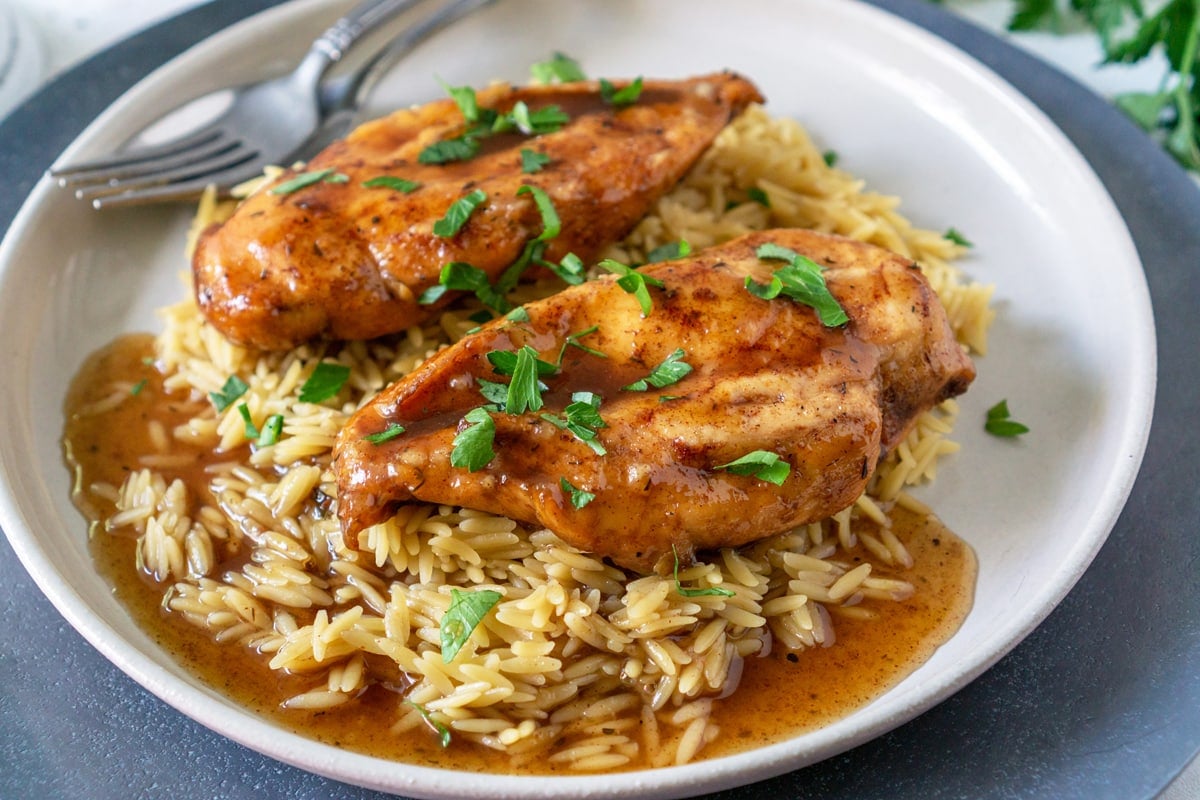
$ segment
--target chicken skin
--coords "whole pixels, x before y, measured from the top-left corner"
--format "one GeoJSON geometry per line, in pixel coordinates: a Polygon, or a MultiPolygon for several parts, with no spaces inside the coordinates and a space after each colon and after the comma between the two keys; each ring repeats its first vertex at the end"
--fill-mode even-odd
{"type": "Polygon", "coordinates": [[[339,515],[347,535],[385,520],[404,502],[415,500],[466,506],[545,526],[574,546],[643,573],[703,549],[740,545],[826,517],[846,507],[862,492],[882,453],[906,436],[920,412],[967,389],[975,367],[955,340],[936,296],[914,263],[885,250],[850,240],[799,230],[757,232],[682,259],[642,267],[653,305],[645,317],[638,300],[609,275],[523,306],[523,311],[495,321],[436,354],[359,410],[339,435],[335,449],[339,515]],[[812,308],[781,295],[767,301],[747,290],[747,277],[767,285],[781,262],[758,257],[758,248],[768,242],[815,260],[849,321],[834,327],[822,323],[812,308]],[[495,384],[517,384],[510,355],[528,346],[540,358],[541,407],[506,407],[495,384]],[[779,485],[727,467],[755,450],[774,454],[791,469],[779,485]],[[494,425],[490,461],[461,466],[466,442],[494,425]],[[670,362],[685,362],[662,380],[639,383],[670,362]],[[580,404],[599,412],[599,423],[580,404]]]}
{"type": "Polygon", "coordinates": [[[435,303],[420,303],[422,293],[438,284],[443,265],[465,261],[493,280],[517,260],[528,243],[543,233],[543,221],[531,191],[517,192],[526,184],[546,191],[562,222],[561,233],[546,245],[545,258],[556,262],[571,251],[589,263],[604,246],[623,237],[689,169],[731,119],[761,97],[753,83],[724,72],[682,81],[645,81],[638,99],[628,104],[607,102],[596,81],[520,88],[496,84],[473,95],[478,108],[509,122],[506,130],[477,132],[454,99],[444,99],[368,122],[312,159],[302,175],[317,179],[297,189],[294,170],[246,200],[229,220],[202,233],[192,260],[197,303],[211,323],[233,341],[264,350],[287,349],[313,339],[365,339],[399,331],[432,317],[458,294],[452,290],[435,303]],[[440,236],[433,227],[459,199],[478,191],[485,197],[458,231],[440,236]],[[474,148],[473,154],[453,153],[454,146],[474,148]],[[528,165],[530,157],[542,163],[536,170],[528,165]]]}

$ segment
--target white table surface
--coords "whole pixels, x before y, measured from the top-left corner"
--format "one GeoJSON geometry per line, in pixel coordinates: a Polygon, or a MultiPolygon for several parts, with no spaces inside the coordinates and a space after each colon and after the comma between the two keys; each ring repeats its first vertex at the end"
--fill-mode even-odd
{"type": "MultiPolygon", "coordinates": [[[[12,15],[10,24],[21,38],[15,49],[19,61],[11,72],[17,85],[6,90],[0,73],[0,117],[19,100],[36,90],[39,78],[44,81],[132,33],[196,5],[205,0],[0,0],[0,25],[5,23],[4,14],[12,15]]],[[[1009,34],[1002,32],[1013,1],[1009,0],[947,0],[948,7],[986,28],[1001,33],[1013,43],[1055,65],[1103,96],[1130,90],[1150,90],[1156,88],[1164,73],[1161,60],[1152,59],[1135,66],[1098,66],[1102,55],[1094,35],[1084,30],[1057,36],[1045,33],[1009,34]]],[[[1199,758],[1161,794],[1159,800],[1200,800],[1200,762],[1199,758]]]]}

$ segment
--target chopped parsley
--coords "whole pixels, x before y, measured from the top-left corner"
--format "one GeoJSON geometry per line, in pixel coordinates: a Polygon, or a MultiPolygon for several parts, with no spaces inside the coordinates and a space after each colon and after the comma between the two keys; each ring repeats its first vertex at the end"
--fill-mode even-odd
{"type": "Polygon", "coordinates": [[[543,419],[561,429],[569,431],[580,441],[586,444],[598,455],[604,455],[608,452],[598,440],[598,430],[607,427],[599,412],[601,400],[600,396],[590,392],[577,392],[572,395],[572,402],[566,406],[561,417],[546,413],[538,415],[543,419]]]}
{"type": "Polygon", "coordinates": [[[575,487],[564,477],[560,477],[559,485],[561,489],[569,495],[570,501],[573,507],[577,509],[582,509],[597,497],[595,494],[575,487]]]}
{"type": "Polygon", "coordinates": [[[260,434],[257,438],[256,445],[260,447],[265,447],[273,445],[277,443],[281,435],[284,422],[284,418],[282,414],[275,413],[269,416],[265,422],[260,434]]]}
{"type": "Polygon", "coordinates": [[[526,323],[530,321],[530,316],[524,306],[518,306],[511,311],[505,314],[504,318],[509,321],[522,323],[526,323]]]}
{"type": "Polygon", "coordinates": [[[747,189],[747,195],[750,200],[759,204],[767,208],[771,208],[770,199],[766,192],[759,187],[755,186],[747,189]]]}
{"type": "Polygon", "coordinates": [[[471,472],[476,472],[487,466],[496,455],[492,447],[495,435],[495,425],[494,421],[486,408],[480,407],[468,412],[462,419],[467,425],[460,430],[454,438],[450,461],[453,467],[465,467],[471,472]]]}
{"type": "Polygon", "coordinates": [[[615,108],[619,108],[633,104],[639,99],[643,86],[643,78],[639,76],[631,82],[619,89],[611,82],[603,78],[599,79],[600,94],[603,101],[615,108]]]}
{"type": "Polygon", "coordinates": [[[944,238],[958,245],[969,248],[974,247],[973,243],[969,240],[959,231],[955,228],[951,226],[943,235],[944,238]]]}
{"type": "Polygon", "coordinates": [[[544,230],[533,240],[537,242],[543,242],[556,237],[560,234],[562,225],[552,201],[547,193],[539,187],[528,185],[522,185],[517,191],[518,196],[527,194],[532,195],[542,220],[544,230]]]}
{"type": "Polygon", "coordinates": [[[651,386],[662,388],[676,383],[693,371],[692,366],[682,360],[686,355],[684,350],[680,348],[674,351],[645,378],[625,386],[622,390],[641,392],[647,391],[651,386]]]}
{"type": "Polygon", "coordinates": [[[489,611],[501,600],[502,596],[498,591],[484,589],[466,592],[451,588],[451,604],[441,619],[439,626],[443,664],[451,663],[476,627],[480,624],[489,611]]]}
{"type": "Polygon", "coordinates": [[[429,165],[436,165],[459,161],[469,160],[476,155],[480,148],[477,138],[465,136],[435,142],[422,150],[418,156],[418,163],[429,165]]]}
{"type": "Polygon", "coordinates": [[[647,255],[647,263],[657,263],[674,260],[687,256],[691,253],[691,246],[686,240],[680,240],[675,242],[670,242],[659,246],[651,250],[647,255]]]}
{"type": "Polygon", "coordinates": [[[148,379],[142,379],[133,385],[130,389],[130,396],[137,396],[144,390],[148,383],[148,379]]]}
{"type": "Polygon", "coordinates": [[[373,434],[364,435],[362,439],[372,444],[380,444],[396,438],[405,432],[405,427],[395,422],[389,422],[386,428],[382,431],[377,432],[373,434]]]}
{"type": "Polygon", "coordinates": [[[565,339],[560,349],[555,367],[561,369],[565,354],[568,347],[574,347],[594,356],[602,358],[607,358],[607,354],[581,344],[579,340],[598,331],[599,325],[594,325],[586,329],[569,335],[565,339]]]}
{"type": "Polygon", "coordinates": [[[567,253],[558,265],[544,260],[538,262],[549,269],[562,280],[569,285],[580,285],[586,280],[586,268],[582,260],[573,253],[567,253]]]}
{"type": "Polygon", "coordinates": [[[299,395],[300,402],[313,403],[319,403],[332,398],[340,391],[351,375],[351,367],[331,362],[320,362],[302,386],[299,395]]]}
{"type": "Polygon", "coordinates": [[[549,155],[527,148],[520,149],[521,166],[522,172],[528,174],[536,173],[540,171],[552,161],[549,155]]]}
{"type": "Polygon", "coordinates": [[[477,154],[481,146],[480,141],[500,133],[516,130],[528,136],[534,136],[557,131],[571,120],[560,107],[553,105],[531,110],[524,101],[517,101],[509,112],[502,114],[493,109],[479,106],[475,91],[469,87],[444,87],[460,110],[468,126],[466,130],[457,137],[436,142],[424,148],[418,156],[418,162],[424,164],[442,164],[450,162],[468,160],[477,154]]]}
{"type": "Polygon", "coordinates": [[[828,150],[823,153],[822,158],[827,167],[835,167],[839,160],[839,154],[833,150],[828,150]]]}
{"type": "Polygon", "coordinates": [[[407,194],[412,192],[421,187],[422,183],[395,176],[387,175],[382,175],[363,182],[364,188],[387,188],[407,194]]]}
{"type": "Polygon", "coordinates": [[[717,470],[724,470],[739,475],[752,475],[758,479],[781,486],[790,473],[790,464],[773,452],[761,450],[755,450],[731,462],[713,468],[717,470]]]}
{"type": "Polygon", "coordinates": [[[433,225],[433,234],[445,238],[452,237],[458,233],[466,223],[470,217],[487,199],[487,193],[481,189],[476,189],[454,201],[441,219],[437,220],[433,225]]]}
{"type": "Polygon", "coordinates": [[[543,406],[540,384],[538,377],[540,360],[536,351],[527,345],[517,351],[515,363],[507,390],[504,410],[510,414],[521,414],[527,411],[539,411],[543,406]]]}
{"type": "Polygon", "coordinates": [[[775,270],[769,284],[759,284],[748,275],[745,280],[745,288],[758,298],[769,300],[782,294],[802,304],[815,309],[822,324],[828,327],[838,327],[848,322],[848,317],[842,307],[829,291],[822,274],[823,268],[807,257],[768,241],[757,248],[756,255],[762,260],[781,260],[786,262],[785,266],[775,270]]]}
{"type": "Polygon", "coordinates": [[[557,365],[545,361],[539,358],[536,350],[526,344],[518,352],[497,350],[487,353],[486,357],[497,374],[508,376],[514,376],[517,367],[520,352],[526,352],[530,358],[538,376],[555,374],[558,369],[557,365]]]}
{"type": "Polygon", "coordinates": [[[417,298],[418,303],[424,305],[435,303],[449,290],[471,291],[486,306],[500,312],[506,312],[509,308],[509,304],[502,294],[493,287],[484,271],[465,262],[455,262],[444,264],[439,277],[439,283],[423,291],[417,298]]]}
{"type": "Polygon", "coordinates": [[[242,418],[244,423],[244,435],[246,439],[258,439],[261,433],[253,422],[250,410],[245,402],[237,404],[237,410],[242,418]]]}
{"type": "Polygon", "coordinates": [[[676,548],[672,544],[672,551],[674,559],[674,572],[673,570],[674,581],[677,593],[684,597],[716,596],[731,597],[735,596],[735,592],[723,587],[712,586],[705,588],[687,588],[682,586],[679,577],[680,560],[676,548]]]}
{"type": "Polygon", "coordinates": [[[289,180],[283,182],[271,188],[268,193],[275,195],[286,195],[320,182],[335,183],[344,183],[348,181],[348,177],[341,173],[337,173],[333,168],[320,170],[304,172],[289,180]]]}
{"type": "Polygon", "coordinates": [[[603,268],[620,276],[616,282],[624,290],[635,297],[640,305],[643,317],[647,317],[651,314],[653,306],[648,287],[664,288],[664,284],[658,279],[645,275],[630,267],[612,259],[604,259],[598,265],[603,268]]]}
{"type": "Polygon", "coordinates": [[[427,724],[435,730],[439,735],[440,746],[447,749],[451,743],[451,731],[444,725],[435,719],[429,711],[420,704],[406,699],[405,703],[415,708],[427,724]]]}
{"type": "Polygon", "coordinates": [[[208,393],[218,413],[223,412],[249,390],[249,386],[236,375],[231,375],[222,386],[221,390],[208,393]]]}
{"type": "Polygon", "coordinates": [[[1005,399],[988,409],[984,426],[986,431],[995,436],[1007,438],[1013,438],[1029,432],[1029,427],[1017,421],[1012,419],[1005,399]]]}
{"type": "Polygon", "coordinates": [[[532,64],[530,68],[531,77],[535,83],[544,84],[549,84],[557,81],[566,83],[586,80],[586,75],[576,60],[556,50],[550,59],[532,64]]]}

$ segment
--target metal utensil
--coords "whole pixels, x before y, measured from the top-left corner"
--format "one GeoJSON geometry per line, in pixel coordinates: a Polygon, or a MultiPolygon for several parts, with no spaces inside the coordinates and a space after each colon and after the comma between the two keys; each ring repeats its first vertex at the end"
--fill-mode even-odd
{"type": "Polygon", "coordinates": [[[227,109],[203,127],[154,146],[131,147],[106,158],[53,167],[48,173],[98,209],[146,203],[196,198],[210,184],[222,192],[261,174],[265,166],[303,160],[349,130],[360,102],[389,66],[439,29],[493,0],[453,0],[402,32],[381,51],[349,75],[327,85],[321,84],[331,67],[343,59],[351,47],[391,19],[427,0],[370,0],[357,5],[316,39],[296,69],[282,77],[236,87],[227,109]]]}

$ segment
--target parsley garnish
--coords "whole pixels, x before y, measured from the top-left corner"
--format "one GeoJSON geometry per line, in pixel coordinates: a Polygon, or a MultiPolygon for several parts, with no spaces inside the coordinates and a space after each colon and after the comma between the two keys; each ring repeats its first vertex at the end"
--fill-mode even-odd
{"type": "Polygon", "coordinates": [[[827,150],[822,154],[822,158],[827,167],[834,167],[839,162],[839,154],[833,150],[827,150]]]}
{"type": "Polygon", "coordinates": [[[390,440],[396,438],[405,432],[405,427],[395,422],[389,422],[386,428],[382,431],[372,434],[364,435],[362,439],[372,444],[380,444],[390,440]]]}
{"type": "Polygon", "coordinates": [[[966,238],[962,233],[952,226],[943,235],[944,238],[958,245],[969,248],[973,247],[973,243],[966,238]]]}
{"type": "Polygon", "coordinates": [[[520,149],[521,166],[522,172],[528,174],[536,173],[540,171],[551,162],[551,158],[546,154],[527,148],[520,149]]]}
{"type": "Polygon", "coordinates": [[[482,304],[503,313],[509,309],[508,301],[490,283],[486,272],[467,263],[454,261],[444,265],[439,276],[439,283],[426,289],[417,298],[418,303],[424,305],[435,303],[449,290],[472,291],[482,304]]]}
{"type": "Polygon", "coordinates": [[[733,461],[726,464],[715,466],[715,470],[724,470],[739,475],[752,475],[758,479],[781,486],[790,473],[790,464],[773,452],[761,450],[755,450],[733,461]]]}
{"type": "Polygon", "coordinates": [[[541,410],[543,403],[538,376],[540,359],[534,349],[526,345],[516,352],[516,361],[506,394],[505,411],[510,414],[519,414],[529,411],[541,410]]]}
{"type": "Polygon", "coordinates": [[[451,604],[441,619],[439,628],[443,663],[450,664],[454,658],[489,611],[501,600],[502,596],[499,592],[492,590],[480,590],[465,592],[451,588],[451,604]]]}
{"type": "Polygon", "coordinates": [[[135,396],[139,395],[144,390],[148,383],[148,379],[142,379],[133,385],[130,389],[130,395],[135,396]]]}
{"type": "Polygon", "coordinates": [[[476,472],[487,466],[496,455],[492,447],[495,435],[495,423],[487,409],[480,407],[470,411],[462,418],[468,425],[462,428],[453,439],[453,448],[450,459],[452,466],[466,468],[471,472],[476,472]]]}
{"type": "Polygon", "coordinates": [[[691,253],[691,248],[689,243],[683,239],[675,242],[670,242],[659,246],[651,250],[647,255],[647,263],[657,263],[674,260],[687,256],[691,253]]]}
{"type": "Polygon", "coordinates": [[[766,192],[759,187],[755,186],[747,189],[747,195],[750,200],[759,204],[767,208],[771,208],[770,199],[766,192]]]}
{"type": "Polygon", "coordinates": [[[1012,438],[1027,433],[1030,429],[1025,425],[1012,419],[1005,399],[988,409],[984,427],[987,432],[998,437],[1012,438]]]}
{"type": "Polygon", "coordinates": [[[664,284],[658,279],[645,275],[630,267],[612,259],[604,259],[599,266],[621,276],[616,281],[618,285],[628,293],[634,295],[640,305],[643,317],[650,316],[653,306],[648,287],[664,288],[664,284]]]}
{"type": "Polygon", "coordinates": [[[300,402],[313,403],[320,403],[337,395],[348,379],[351,373],[350,367],[332,362],[320,362],[302,386],[299,395],[300,402]]]}
{"type": "Polygon", "coordinates": [[[641,95],[643,84],[643,78],[639,76],[618,90],[610,81],[603,78],[599,79],[600,94],[603,101],[617,109],[635,103],[641,95]]]}
{"type": "MultiPolygon", "coordinates": [[[[518,352],[497,350],[485,354],[497,374],[508,376],[514,376],[518,363],[518,352]]],[[[545,361],[539,358],[536,350],[525,344],[520,351],[526,351],[536,369],[537,376],[551,375],[557,372],[558,367],[554,364],[545,361]]]]}
{"type": "Polygon", "coordinates": [[[676,349],[645,378],[623,387],[624,391],[632,391],[643,392],[648,390],[650,386],[661,388],[674,384],[693,371],[692,366],[682,360],[686,355],[684,349],[676,349]]]}
{"type": "Polygon", "coordinates": [[[387,175],[383,175],[364,181],[362,185],[367,188],[387,188],[407,194],[412,192],[421,187],[422,183],[394,176],[387,175]]]}
{"type": "Polygon", "coordinates": [[[823,268],[810,259],[787,248],[768,242],[759,246],[755,253],[762,260],[782,260],[788,263],[775,271],[769,284],[758,284],[748,275],[745,280],[745,288],[758,298],[769,300],[782,294],[800,303],[815,309],[822,324],[828,327],[836,327],[849,322],[844,310],[828,289],[822,274],[823,268]]]}
{"type": "Polygon", "coordinates": [[[494,406],[496,410],[507,403],[508,392],[509,388],[508,384],[490,381],[482,378],[477,377],[476,380],[479,385],[480,393],[494,406]]]}
{"type": "Polygon", "coordinates": [[[573,82],[586,80],[586,76],[577,61],[561,52],[556,51],[549,60],[533,63],[530,68],[531,76],[535,83],[548,84],[556,81],[563,82],[573,82]]]}
{"type": "Polygon", "coordinates": [[[440,237],[447,238],[456,235],[466,223],[475,210],[487,200],[487,193],[481,189],[476,189],[454,201],[441,219],[437,220],[433,225],[433,233],[440,237]]]}
{"type": "Polygon", "coordinates": [[[524,306],[518,306],[506,314],[504,318],[509,321],[521,323],[526,323],[530,321],[530,316],[524,306]]]}
{"type": "Polygon", "coordinates": [[[406,700],[405,703],[415,708],[425,721],[429,725],[439,734],[440,743],[443,748],[447,748],[451,743],[451,731],[444,725],[433,718],[430,712],[421,705],[412,701],[406,700]]]}
{"type": "Polygon", "coordinates": [[[560,349],[556,364],[557,368],[561,369],[567,347],[575,347],[591,355],[602,358],[608,358],[607,354],[581,344],[579,340],[598,331],[599,325],[594,325],[586,329],[569,335],[565,339],[560,349]]]}
{"type": "Polygon", "coordinates": [[[572,395],[572,403],[567,405],[561,417],[546,413],[538,415],[543,419],[561,429],[569,431],[579,440],[587,445],[598,455],[604,456],[607,451],[597,439],[599,429],[607,427],[598,410],[601,402],[600,396],[590,392],[577,392],[572,395]]]}
{"type": "Polygon", "coordinates": [[[284,422],[284,418],[282,414],[275,413],[269,416],[265,422],[261,433],[258,437],[256,444],[260,447],[265,447],[277,443],[281,435],[284,422]]]}
{"type": "Polygon", "coordinates": [[[579,509],[583,508],[595,499],[595,494],[575,487],[564,477],[560,477],[559,486],[565,492],[569,494],[570,501],[574,508],[579,509]]]}
{"type": "Polygon", "coordinates": [[[433,165],[469,160],[479,151],[480,145],[476,138],[465,136],[440,141],[427,146],[418,156],[418,162],[422,164],[433,165]]]}
{"type": "Polygon", "coordinates": [[[586,267],[580,258],[573,253],[567,253],[559,264],[545,261],[538,262],[548,268],[568,285],[580,285],[586,280],[586,267]]]}
{"type": "Polygon", "coordinates": [[[348,181],[348,177],[331,169],[304,172],[289,180],[279,184],[269,190],[270,195],[286,195],[320,182],[335,183],[344,183],[348,181]]]}
{"type": "Polygon", "coordinates": [[[237,409],[244,422],[244,435],[246,439],[256,439],[260,437],[260,432],[253,422],[250,410],[249,409],[247,403],[243,402],[238,404],[237,409]]]}
{"type": "Polygon", "coordinates": [[[493,132],[504,132],[514,127],[524,134],[531,136],[554,132],[562,128],[571,118],[557,105],[546,106],[532,111],[524,101],[517,101],[509,113],[499,117],[493,125],[493,132]]]}
{"type": "Polygon", "coordinates": [[[678,552],[673,544],[672,549],[674,560],[674,580],[677,593],[686,597],[713,596],[717,596],[732,597],[736,595],[734,591],[722,587],[712,586],[705,588],[686,588],[682,586],[678,576],[680,566],[678,552]]]}
{"type": "Polygon", "coordinates": [[[249,386],[236,375],[231,375],[226,381],[219,392],[210,392],[209,396],[218,412],[223,412],[239,398],[249,390],[249,386]]]}
{"type": "Polygon", "coordinates": [[[543,230],[533,241],[541,242],[557,237],[561,231],[561,222],[552,201],[546,192],[539,187],[528,185],[522,185],[517,191],[518,196],[528,194],[532,195],[542,220],[543,230]]]}

